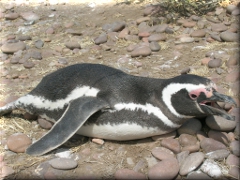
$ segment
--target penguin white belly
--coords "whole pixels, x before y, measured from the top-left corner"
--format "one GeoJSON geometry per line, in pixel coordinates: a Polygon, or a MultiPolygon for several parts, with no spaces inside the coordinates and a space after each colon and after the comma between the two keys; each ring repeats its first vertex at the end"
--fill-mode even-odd
{"type": "Polygon", "coordinates": [[[113,125],[109,123],[110,124],[98,125],[94,124],[82,126],[77,132],[77,134],[83,135],[85,136],[99,138],[111,140],[115,140],[122,141],[129,140],[140,139],[156,135],[167,133],[167,132],[158,128],[153,128],[143,127],[137,124],[130,123],[115,124],[113,125]]]}

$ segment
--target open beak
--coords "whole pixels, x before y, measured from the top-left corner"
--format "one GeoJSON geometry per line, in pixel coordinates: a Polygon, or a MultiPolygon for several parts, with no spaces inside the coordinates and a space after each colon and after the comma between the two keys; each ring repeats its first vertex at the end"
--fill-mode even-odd
{"type": "Polygon", "coordinates": [[[213,95],[205,100],[199,103],[202,110],[206,113],[212,115],[217,115],[222,117],[228,120],[232,120],[233,121],[235,120],[234,116],[232,116],[225,111],[226,110],[221,109],[217,102],[223,102],[231,104],[236,107],[237,105],[235,101],[230,97],[226,95],[221,94],[216,91],[213,91],[213,95]],[[216,107],[218,106],[219,108],[216,107]]]}

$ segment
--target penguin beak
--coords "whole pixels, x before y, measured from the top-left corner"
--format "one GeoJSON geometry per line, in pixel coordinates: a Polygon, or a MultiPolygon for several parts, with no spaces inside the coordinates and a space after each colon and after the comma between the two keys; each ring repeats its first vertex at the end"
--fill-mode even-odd
{"type": "MultiPolygon", "coordinates": [[[[205,100],[199,103],[202,110],[206,113],[212,115],[217,115],[222,117],[228,120],[230,120],[234,121],[235,119],[235,117],[228,114],[225,110],[221,109],[217,102],[223,102],[228,103],[235,107],[237,106],[236,102],[230,97],[226,95],[218,93],[217,91],[213,91],[213,95],[205,100]]],[[[232,109],[228,110],[231,111],[231,110],[232,109]]]]}

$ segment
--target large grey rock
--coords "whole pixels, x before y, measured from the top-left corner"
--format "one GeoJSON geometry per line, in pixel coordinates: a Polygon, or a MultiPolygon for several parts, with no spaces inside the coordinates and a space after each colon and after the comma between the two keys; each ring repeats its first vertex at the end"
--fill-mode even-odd
{"type": "Polygon", "coordinates": [[[236,126],[236,121],[231,121],[219,116],[215,116],[211,115],[212,116],[208,116],[205,121],[206,121],[207,126],[214,130],[223,131],[229,131],[233,130],[236,126]]]}

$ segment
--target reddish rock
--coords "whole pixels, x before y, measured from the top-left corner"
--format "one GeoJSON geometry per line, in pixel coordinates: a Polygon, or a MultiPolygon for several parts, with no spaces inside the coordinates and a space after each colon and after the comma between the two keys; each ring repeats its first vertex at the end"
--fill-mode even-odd
{"type": "Polygon", "coordinates": [[[194,21],[185,21],[184,23],[183,21],[183,25],[182,23],[183,27],[190,27],[188,28],[193,27],[196,25],[196,22],[194,21]]]}
{"type": "Polygon", "coordinates": [[[206,153],[222,149],[227,149],[227,147],[222,143],[213,139],[209,138],[206,138],[202,140],[200,144],[201,147],[204,151],[206,153]]]}
{"type": "Polygon", "coordinates": [[[201,59],[201,64],[203,65],[207,65],[209,62],[210,61],[213,59],[209,57],[204,57],[206,58],[201,59]]]}
{"type": "Polygon", "coordinates": [[[104,144],[104,140],[103,139],[93,138],[92,141],[93,142],[97,144],[102,145],[104,144]]]}
{"type": "Polygon", "coordinates": [[[141,173],[133,171],[134,170],[126,169],[120,169],[116,171],[114,175],[114,178],[117,179],[147,179],[145,175],[141,173]]]}
{"type": "Polygon", "coordinates": [[[131,53],[131,57],[145,56],[149,56],[151,53],[151,49],[147,46],[138,46],[140,47],[136,47],[131,53]]]}
{"type": "Polygon", "coordinates": [[[17,153],[23,153],[32,142],[30,138],[26,135],[22,133],[15,133],[8,137],[7,141],[7,145],[10,150],[17,153]]]}
{"type": "Polygon", "coordinates": [[[168,158],[173,158],[175,157],[174,153],[170,150],[166,148],[162,147],[155,147],[152,151],[152,155],[158,159],[161,160],[170,159],[168,158]]]}
{"type": "Polygon", "coordinates": [[[169,149],[175,153],[179,153],[181,150],[180,145],[177,139],[173,139],[169,138],[170,139],[163,139],[161,142],[161,144],[164,148],[165,147],[169,149]]]}
{"type": "Polygon", "coordinates": [[[125,38],[129,33],[129,29],[127,28],[125,28],[119,33],[118,38],[125,38]]]}
{"type": "Polygon", "coordinates": [[[213,130],[210,130],[208,133],[208,137],[218,141],[221,142],[227,146],[228,146],[229,142],[227,133],[225,132],[221,132],[213,130]]]}
{"type": "Polygon", "coordinates": [[[42,118],[38,118],[38,120],[37,120],[40,126],[45,129],[51,129],[53,125],[53,123],[42,118]]]}

